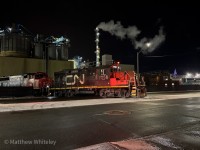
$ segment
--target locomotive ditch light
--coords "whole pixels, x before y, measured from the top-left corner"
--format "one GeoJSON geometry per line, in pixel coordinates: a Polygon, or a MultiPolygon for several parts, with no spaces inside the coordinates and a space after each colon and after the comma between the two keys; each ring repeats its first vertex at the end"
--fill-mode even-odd
{"type": "Polygon", "coordinates": [[[120,61],[114,61],[113,65],[114,64],[115,65],[119,65],[120,63],[120,61]]]}

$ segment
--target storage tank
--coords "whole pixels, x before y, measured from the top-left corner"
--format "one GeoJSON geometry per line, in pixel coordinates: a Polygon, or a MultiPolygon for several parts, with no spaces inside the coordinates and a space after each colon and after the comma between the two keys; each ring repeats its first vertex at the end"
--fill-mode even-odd
{"type": "Polygon", "coordinates": [[[48,46],[48,51],[49,59],[54,59],[54,61],[57,57],[56,46],[57,45],[51,44],[49,45],[48,46]]]}
{"type": "Polygon", "coordinates": [[[20,34],[12,33],[11,34],[7,34],[3,36],[1,36],[1,51],[0,55],[3,56],[10,56],[27,57],[29,53],[29,52],[31,49],[31,42],[30,38],[27,37],[20,34]]]}
{"type": "Polygon", "coordinates": [[[58,55],[60,60],[68,60],[68,45],[64,44],[62,46],[61,44],[59,51],[58,50],[58,55]]]}
{"type": "Polygon", "coordinates": [[[43,58],[43,44],[41,43],[35,43],[34,48],[34,54],[35,58],[43,58]]]}

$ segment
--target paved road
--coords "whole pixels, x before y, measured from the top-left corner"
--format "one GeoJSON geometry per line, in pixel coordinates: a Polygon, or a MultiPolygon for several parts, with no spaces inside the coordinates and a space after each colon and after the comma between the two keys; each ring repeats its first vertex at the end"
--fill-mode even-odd
{"type": "MultiPolygon", "coordinates": [[[[197,92],[190,94],[183,94],[177,95],[171,94],[165,95],[154,94],[144,99],[131,99],[121,102],[124,99],[108,99],[106,103],[104,99],[67,101],[45,102],[38,102],[38,110],[20,111],[23,110],[28,110],[27,103],[20,103],[22,105],[14,108],[22,108],[4,112],[0,112],[0,149],[52,149],[102,149],[165,149],[200,149],[200,100],[197,92]],[[51,109],[46,109],[45,106],[49,106],[52,105],[51,109]],[[65,105],[61,109],[61,104],[65,105]],[[56,109],[52,107],[58,107],[56,109]]],[[[0,106],[1,111],[4,107],[0,106]]],[[[28,103],[30,105],[33,103],[28,103]]]]}

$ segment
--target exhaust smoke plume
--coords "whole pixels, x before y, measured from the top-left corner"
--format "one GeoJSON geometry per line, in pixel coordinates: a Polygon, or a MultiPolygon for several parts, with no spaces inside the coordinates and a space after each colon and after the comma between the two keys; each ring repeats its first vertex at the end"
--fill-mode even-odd
{"type": "Polygon", "coordinates": [[[108,32],[112,35],[114,35],[122,40],[123,39],[127,38],[127,39],[131,40],[131,41],[135,48],[136,49],[142,50],[142,53],[145,54],[153,52],[155,49],[159,47],[162,42],[164,42],[165,38],[165,34],[163,32],[163,27],[160,27],[159,32],[159,33],[152,38],[147,38],[145,37],[139,40],[137,40],[138,35],[142,32],[135,26],[130,26],[126,28],[123,27],[119,21],[115,24],[113,20],[110,21],[106,23],[105,22],[101,22],[97,27],[98,28],[108,32]]]}
{"type": "Polygon", "coordinates": [[[120,38],[120,39],[124,39],[126,35],[126,30],[121,24],[119,21],[115,24],[113,20],[111,20],[111,21],[107,23],[103,22],[102,22],[96,27],[99,28],[110,33],[112,35],[114,35],[120,38]]]}

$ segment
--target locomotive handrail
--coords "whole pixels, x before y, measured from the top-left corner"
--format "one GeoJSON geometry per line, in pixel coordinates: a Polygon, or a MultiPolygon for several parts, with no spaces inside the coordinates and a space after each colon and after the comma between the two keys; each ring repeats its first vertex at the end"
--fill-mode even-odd
{"type": "Polygon", "coordinates": [[[129,73],[126,71],[124,72],[129,76],[130,80],[134,78],[132,77],[131,77],[129,73]]]}

